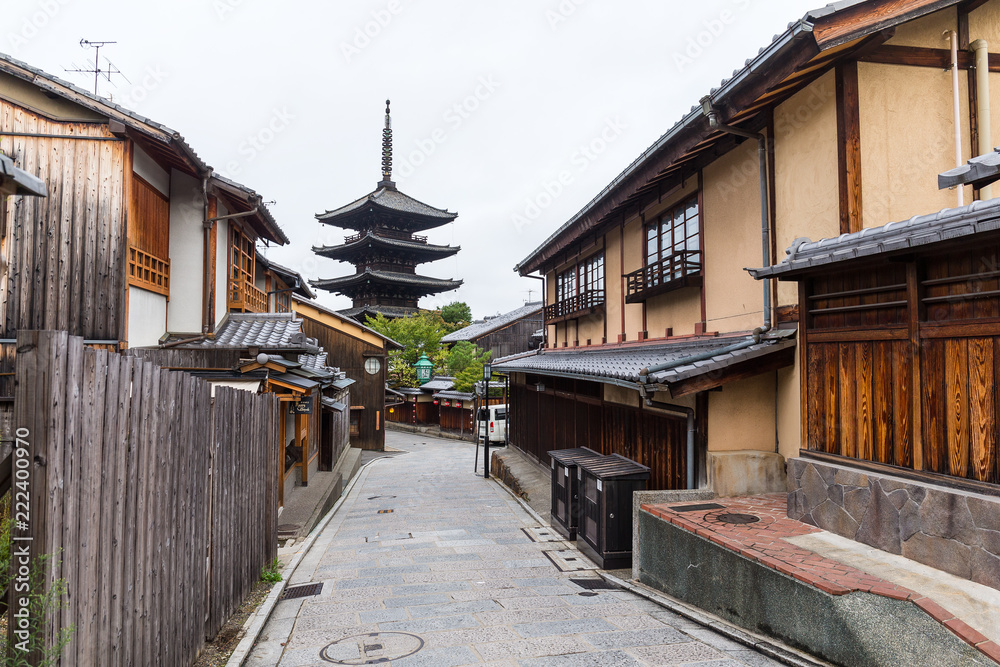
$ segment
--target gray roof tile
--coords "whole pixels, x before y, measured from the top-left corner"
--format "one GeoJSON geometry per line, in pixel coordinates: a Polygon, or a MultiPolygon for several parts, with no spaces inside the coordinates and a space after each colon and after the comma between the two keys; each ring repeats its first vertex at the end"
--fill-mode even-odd
{"type": "Polygon", "coordinates": [[[215,339],[202,342],[202,346],[213,347],[245,348],[249,347],[302,349],[303,344],[291,344],[290,339],[293,334],[301,333],[302,322],[290,314],[266,313],[268,314],[231,313],[224,324],[216,334],[215,339]]]}
{"type": "Polygon", "coordinates": [[[337,209],[325,212],[316,216],[318,220],[322,222],[333,223],[335,219],[363,209],[370,203],[395,211],[441,219],[443,221],[453,220],[457,214],[425,204],[393,188],[381,187],[375,191],[366,195],[351,203],[337,209]]]}
{"type": "Polygon", "coordinates": [[[441,339],[441,343],[453,343],[463,341],[471,341],[536,313],[540,314],[537,320],[542,321],[541,313],[543,308],[543,302],[534,302],[526,304],[520,308],[499,316],[479,321],[445,336],[441,339]]]}

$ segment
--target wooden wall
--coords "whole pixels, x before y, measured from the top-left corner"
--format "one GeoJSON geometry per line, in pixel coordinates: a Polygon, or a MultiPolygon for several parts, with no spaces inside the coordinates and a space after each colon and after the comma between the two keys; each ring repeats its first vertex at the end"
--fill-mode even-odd
{"type": "Polygon", "coordinates": [[[531,380],[526,384],[512,384],[508,429],[510,442],[547,466],[549,462],[547,451],[580,447],[587,447],[604,454],[619,454],[651,468],[650,490],[683,489],[686,484],[686,421],[646,410],[608,402],[600,398],[601,384],[560,379],[546,376],[546,384],[555,383],[539,393],[531,380]]]}
{"type": "Polygon", "coordinates": [[[12,157],[19,168],[43,179],[49,188],[48,198],[22,197],[14,200],[2,225],[2,248],[9,265],[7,277],[0,285],[0,319],[3,323],[3,338],[13,338],[18,329],[59,329],[94,340],[122,340],[125,324],[126,274],[124,266],[126,247],[125,199],[127,162],[125,142],[114,138],[99,124],[53,122],[0,99],[0,132],[86,135],[109,140],[73,140],[1,136],[0,149],[12,157]]]}
{"type": "Polygon", "coordinates": [[[272,444],[277,439],[277,399],[219,387],[213,405],[208,384],[186,373],[169,372],[127,356],[84,348],[82,339],[59,332],[20,331],[18,341],[15,423],[24,452],[13,455],[29,461],[30,519],[14,531],[14,539],[29,538],[33,556],[56,554],[45,573],[46,582],[66,579],[66,607],[52,615],[53,628],[76,627],[61,663],[84,666],[111,665],[190,665],[207,637],[213,636],[258,580],[261,567],[275,557],[277,544],[277,461],[272,444]]]}
{"type": "Polygon", "coordinates": [[[360,412],[359,434],[351,437],[351,445],[362,449],[380,451],[384,448],[385,388],[387,361],[385,349],[355,338],[297,312],[297,316],[303,320],[302,330],[308,337],[315,338],[328,354],[328,365],[337,367],[346,373],[347,377],[356,381],[351,387],[351,400],[353,405],[365,407],[360,412]],[[380,360],[380,371],[373,376],[363,369],[365,361],[370,355],[380,360]]]}
{"type": "Polygon", "coordinates": [[[491,359],[496,359],[528,351],[534,348],[531,338],[535,332],[544,328],[544,318],[541,310],[536,314],[521,319],[502,329],[492,332],[473,341],[481,350],[488,350],[492,352],[491,359]]]}
{"type": "Polygon", "coordinates": [[[988,483],[1000,483],[996,417],[1000,409],[1000,245],[995,242],[950,249],[900,262],[882,262],[812,277],[802,282],[800,308],[808,315],[801,339],[805,341],[805,390],[806,450],[988,483]]]}

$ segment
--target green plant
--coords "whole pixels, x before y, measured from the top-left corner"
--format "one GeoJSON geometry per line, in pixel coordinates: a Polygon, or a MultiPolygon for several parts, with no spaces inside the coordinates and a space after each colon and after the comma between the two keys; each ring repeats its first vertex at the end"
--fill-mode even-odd
{"type": "MultiPolygon", "coordinates": [[[[6,635],[0,638],[0,645],[2,652],[2,666],[7,667],[49,667],[59,662],[63,651],[72,639],[75,627],[71,626],[57,629],[53,623],[53,613],[68,606],[66,601],[67,581],[62,578],[55,580],[47,589],[45,583],[47,570],[60,566],[61,561],[50,562],[54,556],[50,554],[42,554],[34,559],[30,571],[26,606],[21,608],[26,610],[26,616],[22,623],[17,617],[19,610],[7,610],[8,623],[14,623],[14,642],[10,643],[6,635]]],[[[6,543],[8,559],[10,551],[9,526],[1,528],[8,539],[6,543]]],[[[9,523],[9,519],[5,519],[4,523],[9,523]]]]}
{"type": "Polygon", "coordinates": [[[275,558],[271,564],[269,565],[262,566],[260,578],[263,581],[270,583],[276,583],[282,581],[282,575],[280,570],[281,564],[278,558],[275,558]]]}

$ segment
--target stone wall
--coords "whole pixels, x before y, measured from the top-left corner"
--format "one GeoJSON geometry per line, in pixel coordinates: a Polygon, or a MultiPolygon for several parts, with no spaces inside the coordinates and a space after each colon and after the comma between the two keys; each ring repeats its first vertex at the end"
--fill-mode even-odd
{"type": "Polygon", "coordinates": [[[1000,590],[1000,498],[947,488],[803,458],[788,461],[788,516],[837,534],[1000,590]]]}

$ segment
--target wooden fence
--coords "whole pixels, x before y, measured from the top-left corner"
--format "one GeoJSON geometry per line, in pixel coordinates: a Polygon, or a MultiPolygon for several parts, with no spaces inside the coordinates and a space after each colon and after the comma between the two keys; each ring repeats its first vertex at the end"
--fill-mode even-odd
{"type": "MultiPolygon", "coordinates": [[[[259,578],[260,568],[276,555],[277,402],[274,397],[218,387],[213,404],[208,384],[187,374],[163,370],[154,364],[100,350],[84,349],[83,340],[60,332],[21,331],[18,335],[14,419],[17,438],[13,454],[14,469],[27,468],[30,511],[25,518],[14,512],[13,545],[30,545],[31,555],[57,554],[47,565],[46,584],[65,579],[67,607],[53,614],[51,635],[61,627],[75,626],[61,665],[190,665],[207,637],[213,636],[259,578]]],[[[9,615],[19,609],[18,597],[11,596],[9,615]]],[[[18,561],[12,557],[12,578],[18,561]]]]}

